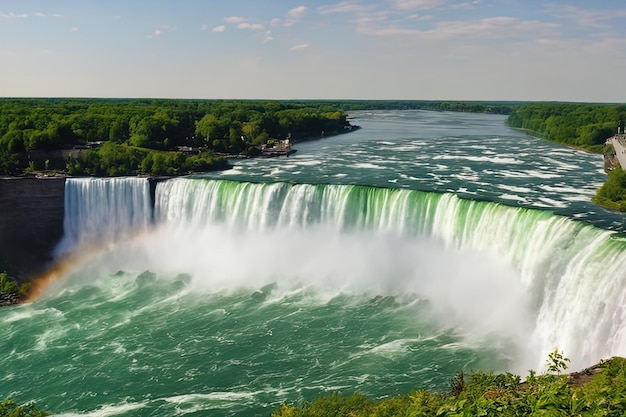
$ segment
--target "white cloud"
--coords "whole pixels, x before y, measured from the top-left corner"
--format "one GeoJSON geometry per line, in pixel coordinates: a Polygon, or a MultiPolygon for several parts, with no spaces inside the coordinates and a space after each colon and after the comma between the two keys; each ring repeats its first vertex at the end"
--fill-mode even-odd
{"type": "Polygon", "coordinates": [[[283,26],[288,27],[292,26],[301,20],[303,16],[307,13],[309,9],[305,6],[299,6],[288,11],[286,20],[284,21],[283,26]]]}
{"type": "Polygon", "coordinates": [[[305,49],[309,47],[309,44],[305,43],[301,44],[300,44],[293,46],[290,48],[288,48],[292,51],[303,49],[305,49]]]}
{"type": "Polygon", "coordinates": [[[610,26],[605,22],[612,19],[618,19],[626,17],[626,9],[596,10],[581,9],[575,6],[556,6],[552,8],[554,17],[561,18],[574,21],[578,25],[591,28],[606,28],[610,26]]]}
{"type": "Polygon", "coordinates": [[[57,13],[53,13],[55,14],[52,14],[52,16],[58,18],[62,17],[62,14],[57,13]]]}
{"type": "Polygon", "coordinates": [[[308,9],[306,6],[299,6],[288,11],[288,16],[293,19],[298,19],[302,17],[303,15],[307,13],[308,9]]]}
{"type": "Polygon", "coordinates": [[[431,9],[445,4],[448,0],[391,0],[395,7],[401,10],[429,9],[431,9]]]}
{"type": "Polygon", "coordinates": [[[434,19],[434,16],[429,14],[425,15],[422,15],[417,19],[421,21],[430,20],[434,19]]]}
{"type": "Polygon", "coordinates": [[[353,1],[342,1],[336,4],[320,6],[318,9],[319,14],[344,13],[364,13],[369,12],[373,10],[375,6],[373,5],[363,5],[357,2],[353,1]]]}
{"type": "Polygon", "coordinates": [[[10,12],[7,14],[0,12],[0,17],[9,18],[27,18],[28,16],[28,14],[24,13],[18,13],[10,12]]]}
{"type": "Polygon", "coordinates": [[[36,16],[39,17],[43,17],[47,16],[43,13],[41,12],[37,12],[33,14],[36,16]]]}
{"type": "Polygon", "coordinates": [[[245,22],[241,23],[240,23],[236,26],[240,29],[242,29],[259,30],[264,29],[264,26],[261,24],[252,24],[245,22]]]}
{"type": "Polygon", "coordinates": [[[460,10],[471,10],[476,8],[476,5],[481,3],[481,1],[473,1],[471,2],[467,2],[456,4],[450,6],[451,9],[455,10],[459,9],[460,10]]]}
{"type": "Polygon", "coordinates": [[[246,19],[242,17],[238,16],[232,16],[228,17],[225,17],[224,20],[225,21],[228,23],[240,23],[245,21],[246,19]]]}
{"type": "Polygon", "coordinates": [[[166,24],[159,26],[158,28],[154,30],[153,34],[149,35],[146,36],[146,38],[150,39],[161,35],[168,31],[172,30],[172,27],[166,24]]]}
{"type": "Polygon", "coordinates": [[[274,18],[270,20],[269,25],[273,26],[278,24],[282,21],[281,20],[280,18],[274,18]]]}
{"type": "Polygon", "coordinates": [[[274,40],[275,39],[271,36],[272,32],[269,30],[266,31],[258,34],[258,38],[261,39],[261,43],[264,44],[268,43],[274,40]]]}
{"type": "Polygon", "coordinates": [[[226,28],[224,25],[219,25],[221,26],[217,26],[212,29],[212,32],[216,33],[223,32],[227,29],[226,28]]]}
{"type": "Polygon", "coordinates": [[[73,27],[69,30],[72,32],[78,32],[79,29],[77,27],[73,27]]]}
{"type": "Polygon", "coordinates": [[[202,26],[201,24],[201,30],[203,31],[207,31],[209,27],[207,24],[203,24],[202,26]]]}
{"type": "Polygon", "coordinates": [[[362,17],[357,18],[351,21],[353,22],[360,26],[365,25],[367,25],[374,22],[379,22],[387,20],[387,16],[386,16],[382,14],[377,15],[373,14],[362,17]]]}
{"type": "Polygon", "coordinates": [[[445,21],[436,23],[432,29],[423,30],[402,27],[362,24],[356,29],[361,33],[371,35],[391,37],[408,37],[420,40],[474,39],[506,39],[536,37],[554,33],[560,26],[554,23],[549,23],[533,20],[521,20],[506,16],[500,16],[475,20],[461,21],[445,21]]]}

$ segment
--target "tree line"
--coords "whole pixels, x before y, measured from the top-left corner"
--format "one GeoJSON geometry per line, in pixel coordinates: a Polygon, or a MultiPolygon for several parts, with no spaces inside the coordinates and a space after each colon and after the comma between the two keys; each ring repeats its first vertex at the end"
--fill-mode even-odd
{"type": "Polygon", "coordinates": [[[421,110],[446,111],[497,114],[508,115],[521,103],[517,102],[512,102],[496,101],[492,102],[474,101],[444,101],[422,100],[344,100],[336,103],[340,109],[345,111],[360,110],[421,110]]]}
{"type": "Polygon", "coordinates": [[[626,105],[581,104],[577,103],[534,103],[517,106],[509,115],[506,123],[512,127],[525,129],[533,133],[538,134],[546,139],[602,154],[605,140],[616,133],[619,126],[623,126],[626,119],[626,105]]]}
{"type": "Polygon", "coordinates": [[[74,174],[100,175],[157,174],[183,173],[224,167],[226,161],[219,155],[257,155],[260,145],[287,138],[294,140],[343,133],[349,124],[346,114],[336,106],[320,103],[236,100],[126,99],[78,99],[72,98],[28,99],[0,99],[0,174],[18,174],[30,170],[58,169],[74,174]],[[61,158],[62,150],[72,150],[70,157],[61,158]]]}
{"type": "Polygon", "coordinates": [[[378,109],[400,110],[415,109],[506,114],[511,112],[516,104],[505,102],[467,102],[400,100],[295,100],[291,101],[235,100],[127,99],[38,98],[0,98],[0,174],[17,174],[39,170],[58,170],[77,175],[172,174],[222,168],[227,164],[220,155],[256,156],[261,145],[289,138],[293,141],[342,133],[350,126],[346,112],[355,110],[378,109]],[[194,148],[193,155],[183,149],[194,148]],[[101,142],[108,145],[95,149],[101,142]]]}

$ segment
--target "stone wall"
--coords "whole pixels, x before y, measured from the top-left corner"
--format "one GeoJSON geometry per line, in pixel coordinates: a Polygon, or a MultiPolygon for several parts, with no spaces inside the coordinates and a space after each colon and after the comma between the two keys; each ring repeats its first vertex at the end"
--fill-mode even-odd
{"type": "Polygon", "coordinates": [[[621,167],[626,167],[626,135],[616,135],[606,141],[612,144],[615,151],[615,155],[621,167]]]}
{"type": "Polygon", "coordinates": [[[64,192],[65,178],[60,177],[40,178],[0,178],[0,271],[5,270],[20,281],[30,281],[46,270],[52,260],[51,253],[63,235],[64,201],[64,192]]]}

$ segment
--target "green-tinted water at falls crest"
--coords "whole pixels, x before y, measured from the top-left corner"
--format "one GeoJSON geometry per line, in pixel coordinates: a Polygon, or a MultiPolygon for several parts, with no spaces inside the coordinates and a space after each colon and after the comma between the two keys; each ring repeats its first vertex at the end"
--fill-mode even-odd
{"type": "Polygon", "coordinates": [[[241,161],[232,171],[206,178],[180,178],[158,183],[154,212],[149,209],[149,191],[146,179],[68,179],[64,238],[59,253],[95,246],[35,302],[0,311],[0,327],[5,336],[0,357],[2,393],[66,415],[267,415],[283,401],[311,400],[324,391],[361,392],[377,398],[419,388],[448,389],[448,381],[458,370],[486,369],[519,371],[541,367],[547,353],[558,347],[580,368],[625,349],[625,241],[607,228],[620,230],[619,218],[589,207],[582,197],[589,194],[575,168],[583,166],[596,182],[602,165],[590,156],[554,146],[501,127],[502,118],[443,113],[403,112],[361,115],[362,132],[303,145],[295,158],[241,161]],[[551,169],[532,154],[539,147],[555,161],[551,169]],[[517,150],[509,155],[488,153],[498,147],[517,150]]]}

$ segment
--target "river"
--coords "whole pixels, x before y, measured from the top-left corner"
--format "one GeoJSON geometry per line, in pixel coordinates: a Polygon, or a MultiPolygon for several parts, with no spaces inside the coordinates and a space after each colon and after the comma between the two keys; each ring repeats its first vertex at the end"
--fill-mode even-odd
{"type": "Polygon", "coordinates": [[[55,281],[32,303],[0,310],[0,330],[5,337],[0,347],[0,392],[19,401],[34,400],[39,406],[66,416],[268,415],[283,402],[302,402],[336,391],[348,394],[358,391],[376,399],[421,388],[445,391],[455,372],[477,370],[513,371],[542,370],[548,353],[557,348],[572,360],[572,369],[586,366],[626,349],[626,243],[622,237],[623,217],[589,202],[603,181],[602,158],[537,139],[505,126],[503,116],[425,111],[371,111],[352,114],[360,131],[295,145],[299,152],[288,158],[237,160],[232,170],[165,181],[157,185],[154,213],[145,207],[150,193],[146,179],[69,179],[66,184],[65,236],[58,250],[75,254],[58,271],[55,281]]]}

